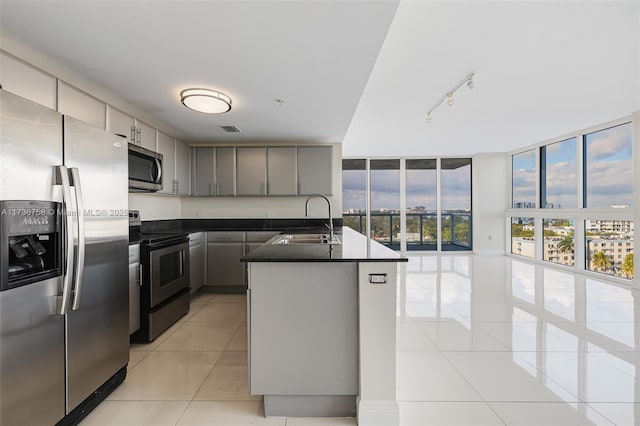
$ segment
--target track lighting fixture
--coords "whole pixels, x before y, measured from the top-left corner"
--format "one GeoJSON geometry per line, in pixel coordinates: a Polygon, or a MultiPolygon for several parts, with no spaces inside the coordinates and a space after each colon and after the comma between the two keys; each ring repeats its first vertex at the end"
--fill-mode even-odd
{"type": "Polygon", "coordinates": [[[454,101],[453,97],[454,93],[466,83],[467,87],[472,90],[474,89],[475,85],[473,79],[475,73],[471,72],[451,90],[448,92],[441,98],[438,101],[426,114],[426,121],[431,123],[432,119],[432,113],[446,101],[449,106],[453,105],[454,101]]]}

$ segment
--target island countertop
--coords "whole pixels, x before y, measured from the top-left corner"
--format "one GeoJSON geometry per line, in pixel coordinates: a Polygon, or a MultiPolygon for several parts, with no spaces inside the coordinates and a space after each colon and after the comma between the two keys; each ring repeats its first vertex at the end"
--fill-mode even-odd
{"type": "MultiPolygon", "coordinates": [[[[407,258],[375,241],[369,239],[365,236],[348,227],[339,227],[335,229],[335,233],[341,241],[341,244],[272,244],[268,242],[241,258],[242,262],[408,262],[407,258]]],[[[321,233],[329,233],[325,228],[321,233]]],[[[301,232],[300,229],[290,233],[301,232]]]]}

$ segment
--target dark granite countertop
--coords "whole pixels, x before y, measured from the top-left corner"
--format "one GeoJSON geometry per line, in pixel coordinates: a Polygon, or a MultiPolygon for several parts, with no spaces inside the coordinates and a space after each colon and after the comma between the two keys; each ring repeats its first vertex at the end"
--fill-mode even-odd
{"type": "MultiPolygon", "coordinates": [[[[336,229],[336,234],[343,243],[334,245],[324,244],[272,244],[268,242],[262,246],[257,248],[240,260],[244,262],[408,262],[407,258],[375,241],[369,239],[348,227],[340,227],[336,229]]],[[[297,228],[290,233],[298,233],[309,232],[309,228],[297,228]]],[[[327,229],[323,229],[319,232],[327,233],[327,229]]]]}

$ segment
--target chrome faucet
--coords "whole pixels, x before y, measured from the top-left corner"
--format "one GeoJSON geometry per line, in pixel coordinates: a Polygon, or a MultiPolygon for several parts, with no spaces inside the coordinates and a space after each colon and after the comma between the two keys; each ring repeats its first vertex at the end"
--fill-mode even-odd
{"type": "Polygon", "coordinates": [[[330,241],[334,241],[334,231],[332,215],[332,209],[330,201],[325,195],[321,194],[311,194],[307,199],[305,203],[305,217],[309,217],[309,203],[313,198],[320,197],[324,199],[327,203],[328,207],[329,221],[329,225],[328,225],[330,232],[330,241]]]}

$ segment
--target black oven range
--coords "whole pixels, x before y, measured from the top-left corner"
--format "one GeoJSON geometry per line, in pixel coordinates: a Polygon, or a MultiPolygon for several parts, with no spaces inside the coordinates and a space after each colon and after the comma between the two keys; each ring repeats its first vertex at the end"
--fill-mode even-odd
{"type": "Polygon", "coordinates": [[[164,234],[160,233],[146,234],[140,232],[141,224],[139,217],[139,212],[133,210],[130,214],[130,239],[140,240],[140,255],[142,274],[141,278],[140,309],[140,329],[131,336],[131,340],[135,342],[150,342],[154,340],[189,311],[189,254],[188,235],[184,233],[178,233],[164,234]]]}

